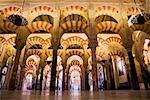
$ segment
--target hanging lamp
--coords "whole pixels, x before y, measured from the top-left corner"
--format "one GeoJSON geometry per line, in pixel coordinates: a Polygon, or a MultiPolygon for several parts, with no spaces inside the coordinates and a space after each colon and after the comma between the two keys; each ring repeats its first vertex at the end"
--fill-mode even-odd
{"type": "MultiPolygon", "coordinates": [[[[18,26],[26,26],[28,23],[28,21],[26,20],[27,19],[17,14],[19,11],[13,14],[8,17],[9,21],[18,26]]],[[[23,11],[25,0],[24,0],[22,4],[21,11],[22,13],[23,11]]]]}

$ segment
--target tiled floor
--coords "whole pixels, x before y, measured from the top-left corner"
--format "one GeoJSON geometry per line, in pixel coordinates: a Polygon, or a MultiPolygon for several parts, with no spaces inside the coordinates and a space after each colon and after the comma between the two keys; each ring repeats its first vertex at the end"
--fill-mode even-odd
{"type": "Polygon", "coordinates": [[[0,92],[0,100],[150,100],[150,91],[143,91],[145,90],[139,91],[129,90],[109,91],[102,91],[98,92],[100,91],[90,92],[88,91],[76,92],[65,91],[61,92],[56,92],[55,94],[47,92],[31,91],[32,92],[26,91],[27,92],[17,91],[9,91],[3,90],[1,91],[0,92]]]}

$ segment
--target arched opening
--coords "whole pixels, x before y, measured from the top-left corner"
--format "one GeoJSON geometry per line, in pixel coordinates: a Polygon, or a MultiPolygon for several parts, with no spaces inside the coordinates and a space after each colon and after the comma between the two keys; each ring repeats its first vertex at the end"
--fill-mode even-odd
{"type": "Polygon", "coordinates": [[[69,70],[70,77],[69,75],[70,79],[68,80],[70,80],[69,84],[70,82],[70,90],[73,91],[77,91],[81,90],[81,69],[78,65],[74,65],[72,66],[71,67],[69,70]]]}
{"type": "MultiPolygon", "coordinates": [[[[48,57],[46,61],[47,63],[45,67],[44,66],[43,75],[42,89],[47,90],[49,91],[50,87],[51,77],[51,73],[52,61],[52,57],[48,57]]],[[[59,56],[57,56],[57,60],[56,73],[56,79],[55,86],[60,92],[62,89],[62,85],[63,77],[63,73],[62,58],[59,56]]]]}
{"type": "Polygon", "coordinates": [[[25,76],[23,80],[22,90],[24,91],[36,89],[39,89],[39,84],[40,76],[39,72],[38,72],[40,67],[39,66],[40,61],[40,57],[36,55],[32,55],[28,57],[26,61],[26,63],[25,76]]]}
{"type": "Polygon", "coordinates": [[[81,66],[83,65],[83,61],[81,57],[77,55],[72,55],[74,56],[69,57],[67,61],[67,66],[66,70],[68,73],[67,78],[68,82],[67,80],[68,84],[68,89],[72,91],[76,90],[74,91],[80,91],[82,86],[80,85],[84,84],[82,82],[82,77],[83,77],[81,73],[82,73],[82,69],[81,66]]]}

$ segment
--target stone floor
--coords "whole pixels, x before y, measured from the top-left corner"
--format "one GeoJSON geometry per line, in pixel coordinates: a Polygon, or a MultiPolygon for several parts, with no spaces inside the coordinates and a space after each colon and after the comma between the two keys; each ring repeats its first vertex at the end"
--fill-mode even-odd
{"type": "Polygon", "coordinates": [[[76,91],[73,92],[67,91],[60,92],[50,93],[47,91],[42,92],[36,91],[23,91],[25,92],[19,91],[12,91],[0,90],[0,100],[150,100],[150,91],[146,91],[142,90],[140,91],[128,90],[123,90],[101,91],[97,91],[93,92],[85,91],[80,92],[76,91]]]}

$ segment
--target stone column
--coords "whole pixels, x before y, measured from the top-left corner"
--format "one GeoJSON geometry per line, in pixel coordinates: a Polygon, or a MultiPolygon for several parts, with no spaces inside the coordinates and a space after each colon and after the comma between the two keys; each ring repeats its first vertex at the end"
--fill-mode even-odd
{"type": "Polygon", "coordinates": [[[95,47],[96,42],[93,41],[91,44],[91,48],[92,58],[92,70],[93,84],[94,90],[98,90],[98,83],[97,78],[98,80],[97,73],[97,67],[96,54],[96,45],[95,47]]]}
{"type": "Polygon", "coordinates": [[[18,68],[19,61],[22,48],[17,48],[16,53],[15,59],[14,63],[15,61],[14,65],[13,70],[10,81],[9,88],[11,90],[17,89],[16,88],[16,79],[18,68]]]}
{"type": "Polygon", "coordinates": [[[114,79],[113,66],[111,65],[112,61],[110,58],[110,61],[106,61],[105,65],[108,67],[109,73],[108,71],[109,75],[110,81],[109,79],[110,83],[110,89],[115,89],[115,83],[114,79]]]}
{"type": "Polygon", "coordinates": [[[122,25],[120,31],[120,33],[119,33],[122,39],[123,45],[126,49],[127,50],[128,58],[129,56],[130,67],[131,81],[132,88],[135,90],[139,90],[139,86],[137,74],[135,66],[134,59],[132,52],[132,48],[134,41],[133,43],[132,36],[133,30],[130,30],[132,29],[128,27],[128,23],[126,22],[128,22],[127,17],[126,19],[122,19],[122,25]]]}
{"type": "Polygon", "coordinates": [[[50,89],[50,90],[54,92],[55,90],[55,86],[56,76],[56,72],[57,60],[57,56],[58,46],[54,45],[56,46],[53,46],[53,58],[52,62],[51,75],[50,89]]]}
{"type": "Polygon", "coordinates": [[[89,16],[89,20],[90,18],[89,23],[89,27],[87,29],[87,33],[89,34],[87,34],[89,38],[89,45],[91,49],[92,59],[92,72],[93,82],[94,90],[98,90],[98,84],[97,77],[98,79],[97,74],[97,68],[96,53],[96,48],[98,44],[97,41],[97,36],[96,32],[97,34],[96,30],[95,25],[96,27],[95,23],[96,25],[95,20],[95,19],[92,14],[95,14],[93,13],[93,9],[94,9],[92,5],[91,6],[89,10],[90,15],[91,15],[93,16],[89,16]]]}
{"type": "Polygon", "coordinates": [[[30,33],[28,29],[24,26],[19,26],[16,31],[16,35],[17,33],[15,42],[16,46],[15,44],[16,49],[16,53],[14,65],[13,69],[13,73],[12,73],[9,86],[9,90],[14,90],[16,87],[16,80],[18,68],[19,61],[22,49],[23,49],[26,44],[26,40],[30,33]]]}
{"type": "Polygon", "coordinates": [[[63,88],[62,86],[63,90],[67,89],[67,87],[65,81],[66,77],[65,72],[66,74],[65,70],[66,72],[66,64],[67,66],[66,62],[67,58],[66,57],[66,52],[67,48],[65,47],[63,47],[63,52],[62,59],[63,71],[63,83],[62,84],[63,88]]]}
{"type": "Polygon", "coordinates": [[[116,59],[115,56],[111,56],[112,60],[113,67],[112,65],[113,69],[114,76],[115,84],[115,89],[118,89],[119,87],[119,76],[117,67],[118,67],[116,63],[116,59]]]}
{"type": "Polygon", "coordinates": [[[132,50],[127,50],[128,55],[130,64],[130,68],[131,80],[131,85],[134,90],[138,90],[141,88],[139,86],[137,74],[135,66],[134,59],[132,52],[132,50]]]}
{"type": "Polygon", "coordinates": [[[84,83],[85,87],[85,90],[88,90],[88,54],[86,44],[84,47],[83,45],[84,53],[84,79],[85,85],[84,83]]]}
{"type": "Polygon", "coordinates": [[[26,64],[25,60],[26,48],[23,48],[22,53],[21,51],[20,61],[20,65],[19,63],[20,67],[20,73],[18,83],[18,89],[21,90],[24,76],[25,70],[25,64],[26,64]]]}
{"type": "Polygon", "coordinates": [[[42,85],[43,81],[43,72],[46,65],[45,60],[46,60],[45,55],[47,48],[45,45],[45,44],[41,47],[43,47],[42,50],[42,56],[40,62],[39,69],[41,69],[40,72],[41,70],[40,75],[41,73],[40,78],[40,89],[42,92],[42,87],[43,83],[42,85]]]}

